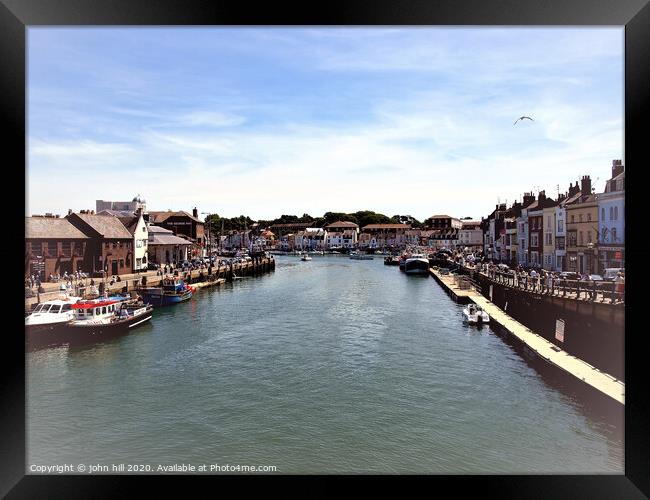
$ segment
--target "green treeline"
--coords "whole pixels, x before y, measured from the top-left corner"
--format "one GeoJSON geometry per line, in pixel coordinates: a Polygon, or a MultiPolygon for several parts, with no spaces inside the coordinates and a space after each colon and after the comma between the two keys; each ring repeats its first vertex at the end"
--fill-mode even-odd
{"type": "Polygon", "coordinates": [[[291,215],[282,215],[281,217],[271,220],[254,220],[247,216],[243,215],[231,218],[223,218],[216,214],[212,214],[205,219],[205,222],[209,224],[212,232],[221,233],[223,227],[224,232],[235,230],[239,230],[252,229],[255,222],[259,230],[275,224],[300,223],[310,223],[310,227],[323,227],[339,220],[353,222],[359,225],[360,228],[370,224],[393,223],[404,223],[409,224],[414,228],[418,228],[422,227],[422,223],[416,219],[410,216],[395,215],[391,217],[372,211],[364,210],[352,213],[334,212],[326,212],[322,217],[313,217],[306,213],[301,216],[291,215]]]}

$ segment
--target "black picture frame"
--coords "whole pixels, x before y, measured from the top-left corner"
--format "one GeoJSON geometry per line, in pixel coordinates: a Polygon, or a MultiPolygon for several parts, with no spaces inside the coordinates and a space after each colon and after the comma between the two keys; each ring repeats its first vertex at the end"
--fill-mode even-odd
{"type": "MultiPolygon", "coordinates": [[[[427,1],[421,0],[328,1],[315,4],[304,2],[296,6],[267,2],[254,5],[234,1],[176,0],[139,1],[127,0],[0,0],[0,115],[5,123],[5,157],[11,152],[3,170],[16,172],[21,162],[25,168],[25,110],[26,29],[30,26],[61,25],[469,25],[594,25],[625,26],[625,160],[630,196],[626,196],[627,264],[641,271],[648,255],[641,224],[648,167],[642,160],[645,150],[641,135],[647,126],[643,122],[648,110],[650,34],[650,7],[647,0],[610,1],[606,0],[504,0],[500,1],[462,0],[427,1]]],[[[413,476],[429,493],[448,486],[458,492],[477,487],[479,494],[521,498],[643,498],[650,495],[650,434],[648,424],[648,394],[643,339],[646,327],[640,310],[642,272],[627,275],[626,288],[633,287],[626,302],[626,381],[625,436],[625,475],[593,476],[413,476]]],[[[9,498],[100,497],[130,494],[136,480],[150,492],[150,488],[168,488],[170,478],[180,479],[188,486],[187,479],[230,481],[236,487],[287,478],[238,476],[234,477],[122,476],[25,476],[25,368],[23,327],[12,320],[4,327],[2,375],[3,385],[0,428],[2,433],[0,477],[0,494],[9,498]]],[[[24,215],[18,200],[5,209],[12,216],[5,236],[21,240],[24,233],[24,215]]],[[[5,244],[2,251],[9,275],[8,283],[21,283],[20,266],[11,266],[14,245],[5,244]]],[[[6,181],[5,191],[20,199],[19,173],[6,181]]],[[[8,297],[15,319],[22,299],[10,292],[8,297]]],[[[346,477],[347,483],[356,483],[362,478],[346,477]]],[[[381,486],[387,476],[375,477],[381,486]]]]}

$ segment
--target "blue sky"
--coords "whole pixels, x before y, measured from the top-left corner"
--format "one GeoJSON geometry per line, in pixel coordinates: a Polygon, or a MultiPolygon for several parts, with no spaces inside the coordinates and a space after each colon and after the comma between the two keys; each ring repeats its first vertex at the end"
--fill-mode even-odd
{"type": "Polygon", "coordinates": [[[420,219],[439,213],[479,218],[490,213],[496,203],[520,199],[524,191],[543,189],[554,196],[584,175],[590,174],[598,191],[603,189],[613,159],[624,158],[623,28],[307,28],[33,28],[28,28],[28,214],[94,208],[96,199],[127,200],[141,193],[151,210],[190,209],[230,216],[245,214],[258,219],[305,213],[317,216],[327,211],[375,210],[389,215],[408,214],[420,219]],[[532,116],[534,120],[512,124],[520,115],[532,116]]]}

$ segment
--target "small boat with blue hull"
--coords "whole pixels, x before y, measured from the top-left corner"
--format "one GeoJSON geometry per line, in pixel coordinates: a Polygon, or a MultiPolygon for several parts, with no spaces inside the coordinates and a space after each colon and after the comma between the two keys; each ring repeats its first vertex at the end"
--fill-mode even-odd
{"type": "Polygon", "coordinates": [[[160,287],[153,287],[145,288],[139,291],[143,296],[144,301],[154,306],[164,306],[176,304],[188,300],[192,298],[193,293],[196,289],[184,283],[183,279],[173,278],[164,278],[160,287]]]}

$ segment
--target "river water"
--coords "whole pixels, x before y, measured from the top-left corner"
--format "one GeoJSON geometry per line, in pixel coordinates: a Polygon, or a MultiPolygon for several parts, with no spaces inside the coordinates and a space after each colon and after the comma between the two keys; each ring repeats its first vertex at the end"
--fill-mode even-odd
{"type": "Polygon", "coordinates": [[[199,291],[190,302],[155,311],[153,320],[124,337],[86,347],[57,347],[27,353],[27,465],[82,464],[145,464],[149,465],[200,464],[275,466],[280,473],[623,473],[623,447],[621,426],[592,415],[577,397],[557,387],[491,329],[463,326],[461,310],[431,278],[404,275],[397,267],[383,265],[383,258],[360,262],[341,256],[315,256],[310,263],[290,256],[278,257],[275,272],[199,291]]]}

